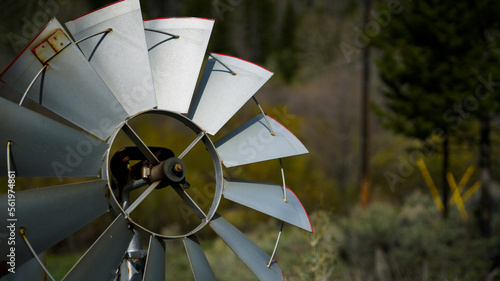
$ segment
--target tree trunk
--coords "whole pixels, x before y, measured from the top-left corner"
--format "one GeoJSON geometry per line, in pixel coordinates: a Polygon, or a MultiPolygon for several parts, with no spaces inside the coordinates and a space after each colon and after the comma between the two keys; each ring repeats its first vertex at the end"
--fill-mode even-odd
{"type": "MultiPolygon", "coordinates": [[[[362,84],[362,97],[361,102],[362,109],[361,116],[362,114],[361,150],[361,190],[360,201],[363,208],[367,207],[370,201],[370,186],[369,159],[370,151],[369,153],[370,135],[370,118],[369,111],[370,93],[369,89],[370,79],[370,46],[366,46],[363,51],[363,61],[362,84]]],[[[370,16],[371,0],[365,0],[364,21],[365,25],[369,22],[370,16]]]]}
{"type": "Polygon", "coordinates": [[[446,175],[449,169],[449,139],[450,138],[446,137],[443,142],[443,147],[442,178],[442,189],[443,187],[442,193],[443,199],[442,197],[444,209],[443,210],[443,217],[445,220],[448,216],[448,204],[449,190],[450,190],[446,175]]]}
{"type": "Polygon", "coordinates": [[[489,117],[481,118],[480,133],[480,179],[482,184],[481,191],[481,199],[480,203],[481,207],[479,219],[481,234],[486,237],[490,236],[491,232],[490,224],[491,218],[491,205],[489,188],[490,184],[491,177],[490,170],[490,148],[491,144],[490,139],[490,121],[489,117]]]}

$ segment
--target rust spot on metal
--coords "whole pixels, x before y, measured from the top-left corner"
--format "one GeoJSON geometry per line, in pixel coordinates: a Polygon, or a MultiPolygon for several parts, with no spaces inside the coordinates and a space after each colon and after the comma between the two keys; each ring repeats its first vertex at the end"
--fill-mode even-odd
{"type": "Polygon", "coordinates": [[[50,45],[47,41],[44,41],[41,43],[33,49],[32,50],[32,51],[39,60],[44,64],[49,60],[56,55],[56,52],[50,45]]]}
{"type": "Polygon", "coordinates": [[[51,46],[57,53],[61,52],[64,47],[68,46],[71,42],[61,29],[59,29],[47,39],[51,46]]]}
{"type": "Polygon", "coordinates": [[[70,40],[61,29],[58,29],[45,40],[35,47],[32,51],[42,64],[45,64],[56,55],[60,52],[67,46],[71,44],[70,40]]]}

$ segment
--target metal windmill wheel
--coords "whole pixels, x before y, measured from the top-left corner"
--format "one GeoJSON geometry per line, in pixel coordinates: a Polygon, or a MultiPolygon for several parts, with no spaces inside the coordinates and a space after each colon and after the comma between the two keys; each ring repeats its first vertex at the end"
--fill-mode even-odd
{"type": "Polygon", "coordinates": [[[4,275],[0,280],[42,280],[46,270],[38,258],[40,254],[109,211],[116,212],[116,218],[67,274],[63,280],[165,280],[165,244],[172,239],[183,239],[195,280],[215,280],[215,276],[195,235],[208,224],[260,280],[283,280],[283,275],[273,256],[266,253],[217,212],[222,197],[251,208],[308,231],[312,231],[308,217],[299,200],[285,184],[272,184],[225,178],[222,166],[231,167],[275,159],[308,153],[301,142],[283,126],[263,112],[213,143],[211,139],[244,104],[252,97],[273,74],[267,70],[244,60],[222,54],[205,54],[214,21],[200,18],[168,18],[143,21],[138,0],[122,0],[66,23],[69,34],[56,19],[51,20],[27,47],[0,76],[2,81],[21,93],[17,104],[0,97],[0,144],[5,146],[0,151],[0,175],[16,177],[97,177],[91,181],[4,194],[0,195],[0,213],[2,221],[14,227],[1,227],[0,260],[4,275]],[[172,189],[199,219],[199,225],[181,235],[168,235],[149,229],[134,219],[133,211],[147,198],[164,188],[172,189]],[[135,119],[146,116],[161,116],[187,126],[194,138],[186,142],[183,150],[174,151],[167,147],[149,147],[133,125],[135,119]],[[196,145],[202,145],[210,157],[215,177],[215,190],[209,210],[205,212],[189,194],[189,166],[183,161],[196,145]],[[28,98],[65,119],[63,123],[24,107],[28,98]],[[124,135],[135,145],[112,151],[119,134],[124,135]],[[144,251],[139,241],[140,236],[149,235],[149,247],[144,251]],[[14,232],[16,240],[14,248],[8,247],[6,241],[14,232]],[[140,195],[133,200],[130,195],[133,190],[140,195]],[[200,69],[206,59],[206,63],[199,81],[200,69]],[[15,264],[15,274],[8,271],[15,264]],[[14,249],[14,263],[10,257],[14,249]]]}

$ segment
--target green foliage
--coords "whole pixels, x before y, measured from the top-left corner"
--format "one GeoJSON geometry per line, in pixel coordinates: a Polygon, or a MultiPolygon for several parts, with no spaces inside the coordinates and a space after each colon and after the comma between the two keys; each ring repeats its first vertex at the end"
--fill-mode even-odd
{"type": "Polygon", "coordinates": [[[373,275],[379,280],[480,280],[484,279],[492,264],[494,256],[499,252],[492,253],[491,249],[498,249],[499,238],[482,238],[478,230],[475,226],[477,222],[472,219],[465,222],[461,220],[457,212],[451,212],[448,220],[442,220],[430,197],[417,192],[407,199],[406,203],[401,207],[397,207],[383,203],[375,203],[363,211],[357,208],[351,216],[341,222],[342,236],[338,240],[342,266],[340,270],[354,271],[361,275],[362,280],[372,280],[373,275]]]}
{"type": "MultiPolygon", "coordinates": [[[[333,238],[331,230],[331,214],[324,211],[317,211],[311,218],[312,220],[314,233],[310,234],[303,234],[307,243],[309,249],[302,252],[300,265],[294,265],[294,269],[297,280],[306,281],[313,281],[332,280],[336,269],[337,251],[333,238]]],[[[295,280],[292,276],[291,280],[295,280]]]]}
{"type": "Polygon", "coordinates": [[[46,266],[48,270],[51,274],[56,280],[62,280],[69,271],[80,258],[84,252],[75,252],[77,253],[65,254],[61,255],[61,254],[57,255],[57,254],[53,255],[51,254],[47,255],[46,262],[46,266]]]}
{"type": "Polygon", "coordinates": [[[461,105],[465,98],[473,95],[478,83],[477,74],[486,75],[492,71],[491,66],[492,61],[499,62],[498,57],[490,50],[492,44],[498,44],[498,38],[494,35],[490,36],[486,34],[495,34],[499,23],[498,18],[491,15],[500,13],[500,7],[497,1],[446,1],[424,0],[426,1],[405,2],[404,12],[400,15],[394,16],[387,26],[382,28],[380,35],[374,38],[373,45],[384,53],[377,63],[381,78],[386,87],[382,92],[386,99],[387,110],[383,118],[386,124],[395,131],[413,137],[424,139],[430,136],[435,128],[440,128],[451,135],[458,125],[450,114],[448,119],[446,112],[456,104],[461,105]]]}

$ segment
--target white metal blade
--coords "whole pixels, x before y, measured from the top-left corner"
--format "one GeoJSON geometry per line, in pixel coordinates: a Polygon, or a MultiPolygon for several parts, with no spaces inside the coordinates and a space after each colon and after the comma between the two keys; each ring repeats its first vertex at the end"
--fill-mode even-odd
{"type": "Polygon", "coordinates": [[[226,55],[216,54],[211,55],[217,59],[209,58],[189,111],[189,117],[198,125],[209,133],[215,135],[224,124],[255,94],[273,74],[273,73],[259,66],[244,60],[226,55]],[[231,73],[228,68],[232,70],[235,74],[231,73]]]}
{"type": "MultiPolygon", "coordinates": [[[[8,212],[8,194],[1,194],[0,199],[0,206],[5,211],[1,213],[0,218],[7,224],[11,223],[15,228],[14,232],[18,234],[21,226],[25,229],[25,233],[31,245],[37,253],[41,253],[107,212],[109,208],[107,196],[108,196],[107,180],[100,180],[87,182],[18,192],[15,196],[15,212],[8,212]]],[[[16,265],[20,266],[34,257],[19,235],[16,244],[16,265]]],[[[0,247],[0,261],[2,264],[8,255],[7,247],[0,247]]],[[[0,231],[0,235],[8,237],[10,229],[3,227],[0,231]]]]}
{"type": "Polygon", "coordinates": [[[283,196],[283,188],[279,185],[256,182],[232,179],[227,181],[225,178],[223,195],[227,199],[269,215],[310,232],[313,232],[309,218],[302,204],[295,194],[286,186],[287,201],[285,203],[283,196]]]}
{"type": "Polygon", "coordinates": [[[190,262],[191,267],[195,280],[211,281],[215,281],[216,279],[208,261],[198,240],[195,235],[184,238],[183,242],[190,262]]]}
{"type": "MultiPolygon", "coordinates": [[[[52,19],[41,32],[27,47],[19,56],[1,75],[2,81],[21,93],[24,93],[43,66],[42,61],[48,64],[48,68],[35,81],[27,96],[61,116],[91,133],[104,140],[108,138],[118,125],[127,115],[122,107],[81,52],[76,44],[69,39],[69,35],[64,33],[63,28],[56,19],[52,19]],[[49,44],[55,38],[61,40],[57,46],[64,44],[58,54],[49,44]],[[47,53],[42,52],[43,49],[50,49],[47,53]]],[[[21,101],[22,94],[18,97],[21,101]]]]}
{"type": "Polygon", "coordinates": [[[235,130],[231,132],[214,143],[218,153],[223,163],[227,167],[231,167],[268,160],[281,158],[308,153],[308,151],[305,147],[291,132],[278,122],[268,116],[268,119],[275,135],[271,135],[271,130],[269,129],[264,116],[261,113],[235,130]]]}
{"type": "Polygon", "coordinates": [[[91,136],[75,130],[46,117],[4,99],[0,97],[0,160],[0,176],[7,176],[7,154],[6,143],[11,140],[11,155],[13,166],[17,176],[32,177],[83,177],[90,176],[95,177],[99,176],[105,153],[109,145],[91,136]]]}
{"type": "Polygon", "coordinates": [[[66,25],[76,40],[79,40],[111,28],[112,32],[105,35],[97,35],[78,44],[87,58],[91,58],[90,62],[130,116],[144,110],[151,109],[157,105],[145,37],[140,5],[138,0],[123,0],[90,13],[66,23],[66,25]]]}
{"type": "Polygon", "coordinates": [[[128,228],[128,224],[121,214],[115,220],[91,247],[65,277],[63,280],[71,281],[80,280],[84,281],[91,280],[114,280],[116,272],[132,238],[133,238],[133,232],[128,228]]]}
{"type": "Polygon", "coordinates": [[[144,24],[146,36],[157,99],[159,109],[163,109],[181,113],[187,113],[190,105],[210,37],[214,22],[213,20],[197,18],[167,18],[145,21],[144,24]],[[179,36],[176,40],[173,37],[159,32],[164,32],[179,36]]]}
{"type": "Polygon", "coordinates": [[[156,237],[152,236],[151,235],[148,249],[148,253],[146,262],[144,274],[143,281],[148,281],[165,280],[165,255],[166,255],[164,242],[156,237]]]}
{"type": "Polygon", "coordinates": [[[283,275],[279,266],[276,262],[273,262],[269,268],[267,266],[270,259],[270,256],[266,253],[240,231],[226,220],[220,216],[216,214],[210,223],[210,226],[239,257],[257,277],[261,281],[283,281],[283,275]]]}

